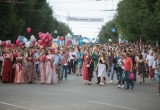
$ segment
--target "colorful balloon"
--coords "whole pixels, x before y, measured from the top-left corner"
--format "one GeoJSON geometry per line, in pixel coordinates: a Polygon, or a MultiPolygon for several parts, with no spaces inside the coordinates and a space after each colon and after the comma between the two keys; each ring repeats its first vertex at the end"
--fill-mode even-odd
{"type": "Polygon", "coordinates": [[[4,48],[6,45],[6,41],[2,41],[2,44],[1,44],[4,48]]]}
{"type": "Polygon", "coordinates": [[[19,38],[18,40],[17,38],[16,43],[18,45],[21,43],[19,38]]]}
{"type": "Polygon", "coordinates": [[[24,46],[20,43],[19,42],[18,47],[22,48],[24,46]]]}
{"type": "Polygon", "coordinates": [[[29,33],[31,32],[31,28],[29,26],[27,29],[28,34],[29,33]]]}
{"type": "Polygon", "coordinates": [[[61,35],[60,40],[63,41],[64,39],[63,35],[62,37],[61,35]]]}
{"type": "Polygon", "coordinates": [[[34,40],[32,40],[32,45],[35,45],[36,41],[34,40]]]}
{"type": "Polygon", "coordinates": [[[14,48],[16,46],[13,44],[11,44],[11,48],[14,48]]]}

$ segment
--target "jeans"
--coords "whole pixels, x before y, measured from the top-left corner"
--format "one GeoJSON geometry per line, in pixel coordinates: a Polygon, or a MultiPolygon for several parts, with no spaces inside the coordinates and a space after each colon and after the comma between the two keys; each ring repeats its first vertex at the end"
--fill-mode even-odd
{"type": "Polygon", "coordinates": [[[63,80],[63,74],[65,71],[65,77],[67,80],[67,66],[61,65],[60,68],[60,80],[63,80]]]}
{"type": "Polygon", "coordinates": [[[133,81],[129,79],[130,71],[128,71],[124,70],[125,77],[126,85],[126,89],[129,89],[130,84],[132,88],[133,86],[134,88],[134,84],[133,81]]]}
{"type": "MultiPolygon", "coordinates": [[[[111,70],[111,75],[110,73],[111,77],[111,80],[113,80],[114,76],[114,71],[115,65],[116,64],[112,63],[111,70]]],[[[118,79],[118,74],[117,76],[117,81],[118,79]]]]}
{"type": "Polygon", "coordinates": [[[40,73],[39,64],[36,64],[36,72],[39,79],[40,77],[40,73]]]}
{"type": "Polygon", "coordinates": [[[74,63],[74,59],[71,59],[69,65],[69,74],[74,73],[75,75],[76,71],[76,64],[74,63]]]}
{"type": "Polygon", "coordinates": [[[120,85],[124,85],[124,81],[123,77],[124,71],[125,70],[121,69],[117,71],[117,75],[119,80],[118,81],[119,86],[120,85]]]}

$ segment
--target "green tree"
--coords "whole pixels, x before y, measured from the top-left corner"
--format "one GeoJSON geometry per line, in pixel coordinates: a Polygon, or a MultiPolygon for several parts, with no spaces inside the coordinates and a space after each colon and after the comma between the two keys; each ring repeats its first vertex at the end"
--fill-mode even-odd
{"type": "Polygon", "coordinates": [[[112,39],[113,42],[117,42],[118,38],[118,34],[116,29],[115,26],[114,20],[108,22],[103,26],[102,27],[102,28],[98,36],[101,43],[105,43],[108,42],[108,39],[112,39]],[[112,32],[112,29],[115,28],[115,32],[112,32]]]}

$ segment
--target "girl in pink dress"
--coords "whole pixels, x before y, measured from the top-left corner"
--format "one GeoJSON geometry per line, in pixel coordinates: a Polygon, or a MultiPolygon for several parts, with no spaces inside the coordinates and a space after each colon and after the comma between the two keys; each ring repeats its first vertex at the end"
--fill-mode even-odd
{"type": "Polygon", "coordinates": [[[42,56],[46,54],[44,54],[45,52],[45,50],[43,48],[40,54],[40,70],[41,80],[41,84],[44,84],[46,80],[46,63],[44,62],[47,62],[42,60],[42,56]]]}
{"type": "Polygon", "coordinates": [[[27,55],[27,82],[30,83],[36,82],[38,78],[36,74],[35,65],[33,59],[32,51],[29,51],[27,55]]]}
{"type": "Polygon", "coordinates": [[[15,76],[14,83],[24,83],[24,77],[23,66],[22,61],[23,59],[20,54],[17,56],[20,56],[16,58],[16,62],[14,66],[15,68],[15,76]]]}
{"type": "Polygon", "coordinates": [[[57,80],[54,64],[53,66],[54,57],[51,50],[49,48],[48,52],[46,64],[46,84],[53,84],[54,82],[54,85],[57,81],[57,80]]]}

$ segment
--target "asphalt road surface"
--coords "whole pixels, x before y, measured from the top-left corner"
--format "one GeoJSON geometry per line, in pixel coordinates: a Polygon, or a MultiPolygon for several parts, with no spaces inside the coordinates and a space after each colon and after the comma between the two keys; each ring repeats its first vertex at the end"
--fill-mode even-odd
{"type": "Polygon", "coordinates": [[[146,84],[135,84],[135,86],[134,90],[125,90],[117,88],[116,80],[113,84],[106,83],[108,84],[104,86],[101,86],[94,83],[96,83],[96,79],[94,79],[93,84],[94,85],[85,85],[83,82],[81,77],[79,75],[78,77],[74,75],[69,75],[67,81],[63,81],[62,83],[54,85],[34,84],[4,84],[0,83],[0,110],[160,110],[160,96],[157,95],[156,85],[156,81],[152,80],[148,80],[147,79],[146,84]]]}

